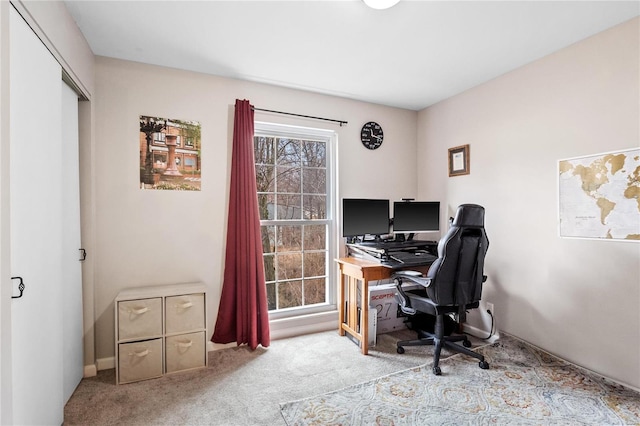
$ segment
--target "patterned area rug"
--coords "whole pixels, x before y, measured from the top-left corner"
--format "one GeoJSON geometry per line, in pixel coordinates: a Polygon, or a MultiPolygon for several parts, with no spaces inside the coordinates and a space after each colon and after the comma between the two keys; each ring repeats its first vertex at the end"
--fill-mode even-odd
{"type": "Polygon", "coordinates": [[[475,359],[459,354],[440,361],[442,376],[433,375],[429,364],[386,376],[378,379],[319,396],[281,404],[281,412],[287,425],[459,425],[467,424],[568,425],[640,425],[640,393],[603,379],[535,348],[504,333],[498,343],[478,348],[490,364],[490,369],[482,370],[475,359]]]}

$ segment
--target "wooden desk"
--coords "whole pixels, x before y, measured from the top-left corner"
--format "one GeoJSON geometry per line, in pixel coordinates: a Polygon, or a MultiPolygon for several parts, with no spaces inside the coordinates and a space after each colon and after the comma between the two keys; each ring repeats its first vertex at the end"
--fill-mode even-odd
{"type": "MultiPolygon", "coordinates": [[[[376,262],[350,257],[335,259],[339,266],[338,287],[338,300],[339,322],[338,332],[343,337],[347,332],[360,342],[362,354],[368,354],[369,330],[369,281],[390,278],[395,269],[376,262]],[[361,307],[357,304],[358,298],[361,302],[361,307]],[[360,316],[357,314],[360,307],[360,316]],[[360,282],[360,289],[357,288],[360,282]]],[[[428,266],[410,268],[426,273],[428,266]]]]}

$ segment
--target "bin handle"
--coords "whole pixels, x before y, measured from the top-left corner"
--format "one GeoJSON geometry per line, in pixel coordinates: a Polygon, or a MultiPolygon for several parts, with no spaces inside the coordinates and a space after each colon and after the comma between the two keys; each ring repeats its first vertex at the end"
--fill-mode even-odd
{"type": "Polygon", "coordinates": [[[189,308],[193,306],[193,303],[190,301],[186,301],[188,302],[183,302],[182,304],[178,305],[175,306],[179,308],[185,309],[189,308]]]}
{"type": "Polygon", "coordinates": [[[146,356],[150,353],[149,349],[145,349],[145,350],[138,352],[133,352],[128,355],[132,356],[135,356],[141,358],[146,356]]]}

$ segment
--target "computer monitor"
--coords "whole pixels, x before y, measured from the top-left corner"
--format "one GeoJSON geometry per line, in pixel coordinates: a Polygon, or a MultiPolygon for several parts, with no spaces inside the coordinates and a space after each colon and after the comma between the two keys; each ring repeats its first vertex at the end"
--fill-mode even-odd
{"type": "Polygon", "coordinates": [[[406,233],[414,233],[439,231],[440,215],[440,202],[414,201],[393,202],[393,234],[406,233]]]}
{"type": "Polygon", "coordinates": [[[363,237],[366,235],[373,235],[377,236],[382,235],[389,234],[390,228],[390,220],[389,209],[390,201],[386,199],[357,199],[345,198],[343,202],[342,220],[343,222],[343,236],[348,238],[355,237],[363,237]]]}

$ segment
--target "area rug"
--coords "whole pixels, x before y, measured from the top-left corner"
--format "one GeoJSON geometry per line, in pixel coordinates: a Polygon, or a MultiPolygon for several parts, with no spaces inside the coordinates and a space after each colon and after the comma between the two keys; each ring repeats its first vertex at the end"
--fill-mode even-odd
{"type": "Polygon", "coordinates": [[[499,342],[479,348],[490,364],[490,370],[480,369],[476,360],[464,355],[456,355],[441,361],[442,376],[434,376],[429,364],[395,373],[375,380],[314,397],[280,404],[281,413],[287,425],[478,425],[485,424],[510,425],[640,425],[640,393],[597,376],[503,333],[499,342]]]}

